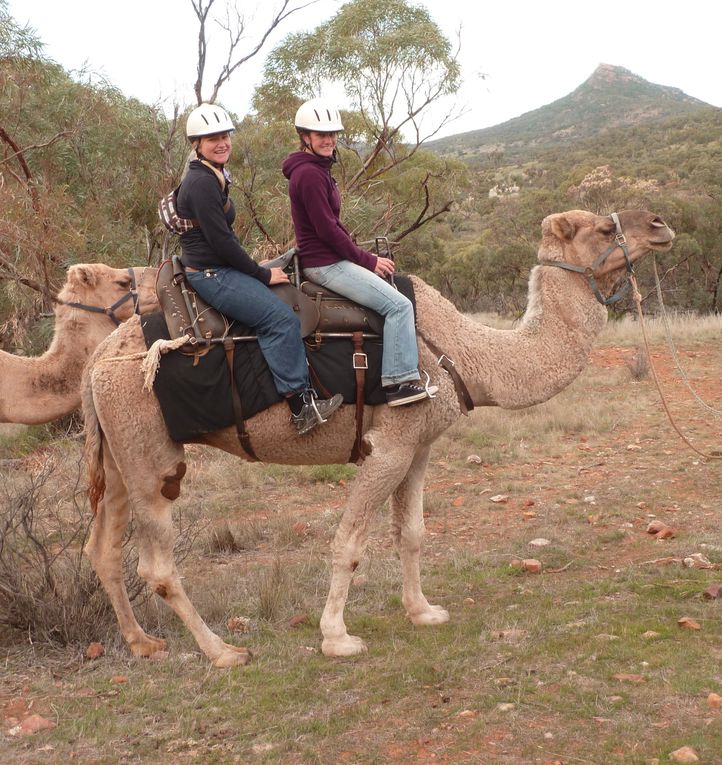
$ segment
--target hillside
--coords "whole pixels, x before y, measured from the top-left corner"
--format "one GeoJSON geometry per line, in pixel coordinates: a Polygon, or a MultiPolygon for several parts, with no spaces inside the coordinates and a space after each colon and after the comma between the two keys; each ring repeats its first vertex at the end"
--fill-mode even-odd
{"type": "Polygon", "coordinates": [[[541,150],[563,146],[597,135],[605,129],[636,126],[680,116],[708,106],[705,102],[688,96],[679,89],[651,83],[621,67],[601,63],[588,79],[568,95],[549,104],[492,127],[458,134],[435,141],[427,145],[434,151],[469,161],[492,154],[503,155],[504,163],[529,159],[541,150]]]}

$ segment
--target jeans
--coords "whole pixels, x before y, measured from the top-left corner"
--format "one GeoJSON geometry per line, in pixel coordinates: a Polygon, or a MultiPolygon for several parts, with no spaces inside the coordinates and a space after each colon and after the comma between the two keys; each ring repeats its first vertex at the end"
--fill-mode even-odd
{"type": "Polygon", "coordinates": [[[387,282],[373,272],[349,260],[343,260],[328,266],[304,268],[304,273],[310,280],[381,314],[384,318],[382,366],[381,384],[387,386],[419,379],[418,364],[418,351],[414,323],[413,307],[410,301],[387,282]]]}
{"type": "Polygon", "coordinates": [[[260,281],[231,267],[222,267],[197,272],[187,271],[186,276],[193,289],[209,304],[227,316],[253,328],[257,336],[260,348],[272,374],[278,393],[283,396],[304,391],[309,385],[308,372],[304,346],[300,333],[300,322],[290,307],[274,295],[270,289],[260,281]]]}

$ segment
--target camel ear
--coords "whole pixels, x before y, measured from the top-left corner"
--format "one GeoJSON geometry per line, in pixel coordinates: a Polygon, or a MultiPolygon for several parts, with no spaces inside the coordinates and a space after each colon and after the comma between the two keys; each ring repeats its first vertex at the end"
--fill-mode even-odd
{"type": "Polygon", "coordinates": [[[576,230],[574,223],[569,218],[563,214],[551,216],[550,225],[551,233],[560,240],[569,242],[573,240],[576,230]]]}
{"type": "Polygon", "coordinates": [[[97,274],[95,269],[90,265],[79,264],[71,266],[68,270],[68,279],[69,283],[78,286],[83,286],[94,287],[97,282],[97,274]]]}

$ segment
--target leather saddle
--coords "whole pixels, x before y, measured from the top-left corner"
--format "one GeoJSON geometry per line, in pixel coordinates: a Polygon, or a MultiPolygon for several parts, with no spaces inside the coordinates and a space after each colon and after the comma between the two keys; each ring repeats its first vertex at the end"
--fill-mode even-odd
{"type": "MultiPolygon", "coordinates": [[[[300,320],[302,338],[313,337],[317,343],[325,336],[347,336],[359,331],[368,337],[382,335],[384,320],[377,312],[355,303],[332,291],[309,281],[301,281],[296,250],[292,249],[275,259],[264,263],[268,267],[280,267],[288,272],[292,283],[273,286],[272,291],[296,313],[300,320]]],[[[217,343],[223,343],[229,338],[237,341],[256,339],[251,330],[236,333],[239,328],[226,317],[206,303],[192,288],[186,279],[184,267],[177,255],[162,263],[157,274],[156,287],[158,299],[164,314],[171,340],[188,335],[191,340],[180,350],[194,355],[217,343]]]]}

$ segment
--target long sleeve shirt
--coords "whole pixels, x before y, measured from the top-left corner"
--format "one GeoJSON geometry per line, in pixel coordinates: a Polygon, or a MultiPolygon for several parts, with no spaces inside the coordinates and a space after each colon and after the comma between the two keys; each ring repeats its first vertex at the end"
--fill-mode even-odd
{"type": "Polygon", "coordinates": [[[229,266],[253,277],[268,285],[271,277],[271,272],[254,261],[240,243],[231,227],[235,217],[235,210],[232,201],[225,212],[224,207],[228,199],[228,184],[222,189],[214,172],[197,160],[193,160],[190,164],[188,173],[182,182],[177,197],[177,210],[180,217],[195,219],[199,225],[181,235],[180,240],[183,264],[199,270],[229,266]]]}
{"type": "Polygon", "coordinates": [[[372,271],[376,268],[377,256],[358,247],[353,241],[349,232],[340,222],[341,197],[335,181],[329,172],[334,160],[298,150],[289,155],[283,163],[282,170],[289,183],[289,193],[293,223],[302,267],[326,266],[345,259],[356,263],[372,271]]]}

